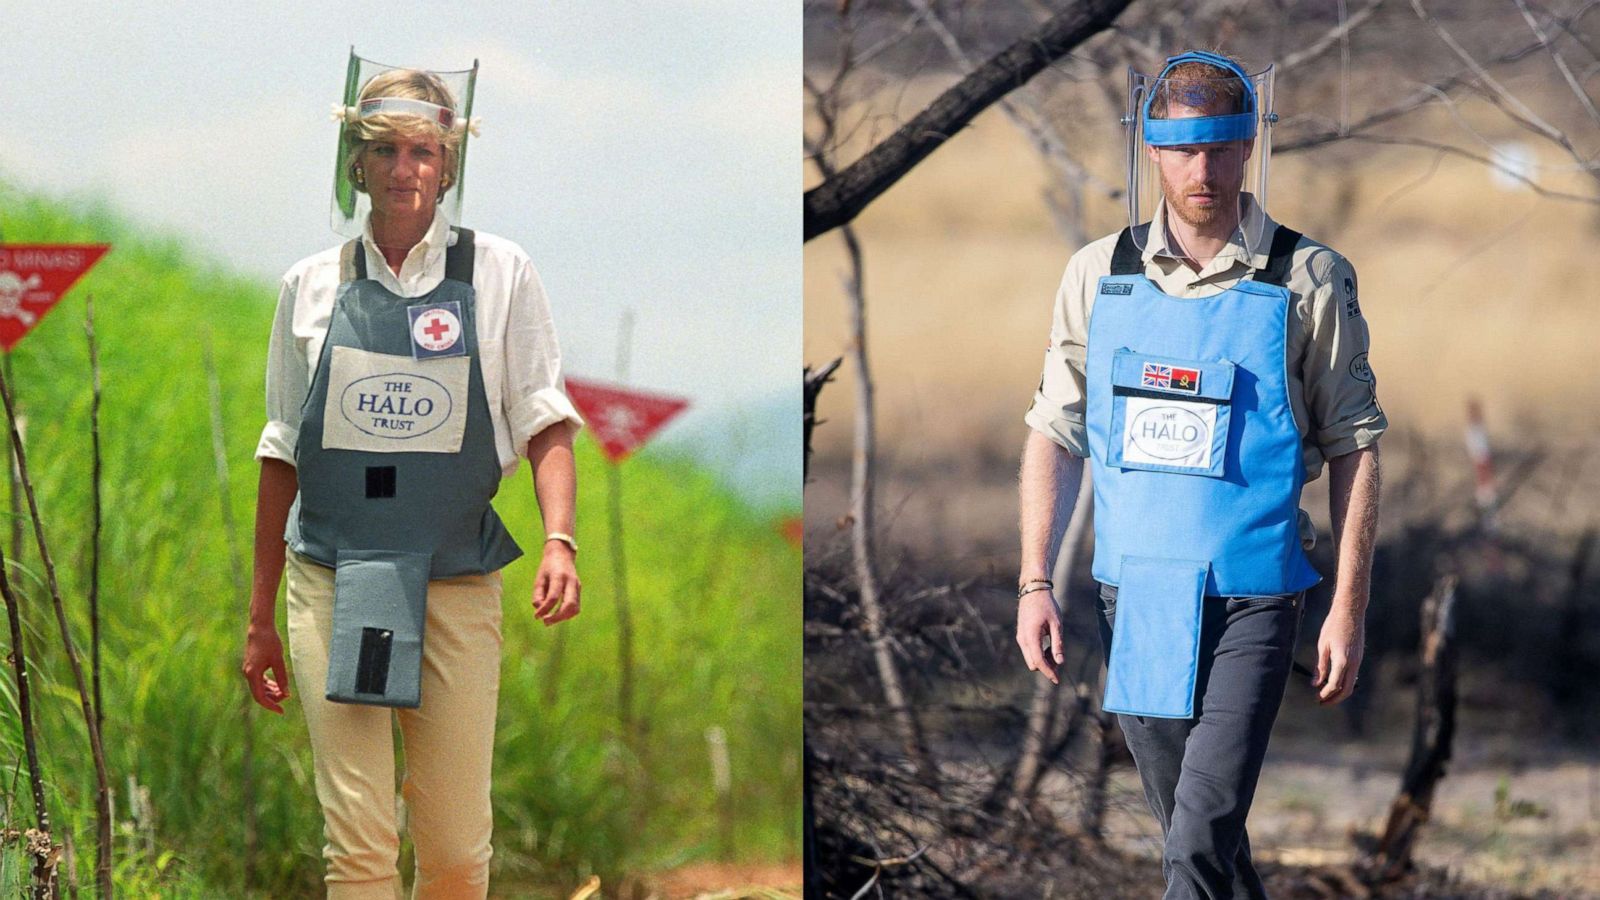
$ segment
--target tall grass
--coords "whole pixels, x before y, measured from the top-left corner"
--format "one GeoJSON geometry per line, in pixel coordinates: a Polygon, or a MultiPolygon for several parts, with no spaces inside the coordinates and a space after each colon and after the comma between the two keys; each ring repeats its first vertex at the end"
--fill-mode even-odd
{"type": "MultiPolygon", "coordinates": [[[[240,771],[244,599],[233,591],[217,499],[200,335],[208,331],[219,363],[234,508],[245,523],[254,505],[254,448],[262,421],[262,372],[275,290],[192,254],[176,238],[153,236],[104,208],[49,199],[0,185],[0,226],[7,241],[105,241],[115,248],[14,353],[17,396],[28,421],[27,445],[78,641],[87,642],[89,365],[82,327],[84,294],[93,291],[105,394],[101,429],[105,452],[102,588],[106,747],[117,795],[119,884],[140,894],[245,897],[240,771]],[[148,790],[150,814],[136,828],[130,819],[129,778],[148,790]]],[[[556,633],[533,620],[529,603],[541,532],[528,469],[505,483],[495,505],[530,556],[506,570],[504,656],[494,792],[497,873],[522,883],[561,886],[593,871],[608,878],[718,853],[719,830],[704,731],[718,725],[730,735],[734,778],[735,858],[784,859],[796,856],[800,789],[800,555],[765,517],[753,513],[689,458],[648,453],[627,462],[622,474],[644,740],[636,757],[617,737],[616,625],[604,510],[604,460],[584,438],[578,451],[584,613],[566,625],[561,671],[549,671],[556,633]]],[[[256,805],[261,853],[254,896],[303,896],[320,890],[322,837],[304,725],[295,699],[284,717],[256,714],[256,805]]],[[[93,782],[81,717],[75,716],[59,650],[46,630],[34,551],[14,563],[30,636],[30,664],[39,668],[43,763],[58,834],[72,835],[82,881],[93,860],[93,782]]],[[[0,676],[0,799],[13,826],[30,818],[24,778],[12,784],[21,756],[14,690],[0,676]]],[[[0,854],[0,881],[14,870],[14,857],[0,854]]]]}

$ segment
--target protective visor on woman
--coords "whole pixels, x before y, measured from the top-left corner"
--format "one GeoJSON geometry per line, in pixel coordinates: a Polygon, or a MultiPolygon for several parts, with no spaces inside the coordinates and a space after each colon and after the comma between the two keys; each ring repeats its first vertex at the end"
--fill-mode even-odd
{"type": "Polygon", "coordinates": [[[371,197],[363,188],[361,171],[355,157],[363,138],[376,128],[395,125],[395,117],[408,116],[435,124],[453,158],[442,181],[437,208],[451,222],[460,222],[468,139],[477,136],[481,124],[471,116],[478,68],[476,59],[471,69],[455,71],[429,71],[425,74],[436,81],[452,103],[439,104],[420,99],[372,96],[362,97],[363,89],[385,73],[407,71],[360,57],[351,49],[342,101],[332,107],[333,119],[340,123],[330,220],[334,231],[349,238],[360,239],[372,207],[371,197]]]}

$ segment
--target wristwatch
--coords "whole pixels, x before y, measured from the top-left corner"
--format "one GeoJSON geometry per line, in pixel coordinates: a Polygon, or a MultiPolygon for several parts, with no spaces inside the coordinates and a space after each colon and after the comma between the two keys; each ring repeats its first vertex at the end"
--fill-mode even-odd
{"type": "Polygon", "coordinates": [[[578,552],[578,547],[576,542],[572,535],[560,532],[551,532],[546,535],[545,542],[554,541],[558,541],[567,545],[572,551],[575,556],[578,552]]]}

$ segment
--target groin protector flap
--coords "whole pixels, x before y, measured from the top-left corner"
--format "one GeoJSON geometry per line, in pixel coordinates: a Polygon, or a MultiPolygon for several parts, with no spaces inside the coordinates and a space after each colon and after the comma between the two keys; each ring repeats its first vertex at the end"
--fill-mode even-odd
{"type": "Polygon", "coordinates": [[[337,557],[334,592],[333,633],[330,646],[326,696],[331,701],[393,707],[414,708],[420,705],[420,677],[431,554],[372,550],[339,550],[337,557]]]}
{"type": "Polygon", "coordinates": [[[1204,590],[1209,567],[1207,562],[1127,556],[1123,558],[1113,626],[1113,636],[1102,708],[1111,712],[1167,718],[1191,718],[1194,710],[1204,590]]]}

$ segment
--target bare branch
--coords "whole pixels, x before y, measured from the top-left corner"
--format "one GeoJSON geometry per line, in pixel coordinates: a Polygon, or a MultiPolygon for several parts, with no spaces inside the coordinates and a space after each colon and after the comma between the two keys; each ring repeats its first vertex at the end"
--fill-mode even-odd
{"type": "Polygon", "coordinates": [[[920,24],[925,14],[920,11],[918,15],[907,18],[893,33],[883,38],[879,42],[852,56],[851,60],[855,66],[865,66],[884,52],[896,46],[913,33],[920,24]]]}
{"type": "Polygon", "coordinates": [[[1545,121],[1502,85],[1423,7],[1422,0],[1410,0],[1415,12],[1468,67],[1478,79],[1507,103],[1519,111],[1528,125],[1551,139],[1570,147],[1564,134],[1545,121]]]}
{"type": "MultiPolygon", "coordinates": [[[[0,597],[5,605],[11,644],[10,660],[15,676],[17,704],[38,830],[44,837],[44,847],[48,852],[55,847],[50,839],[51,826],[35,732],[31,689],[17,599],[12,590],[3,553],[0,553],[0,597]]],[[[53,897],[56,892],[56,870],[51,852],[34,855],[33,882],[33,896],[38,900],[53,897]]]]}
{"type": "MultiPolygon", "coordinates": [[[[1046,160],[1054,166],[1062,177],[1076,184],[1091,183],[1097,191],[1112,199],[1122,196],[1122,189],[1093,174],[1069,154],[1065,139],[1040,108],[1036,97],[1021,88],[1014,95],[1027,107],[1032,119],[1025,115],[1017,102],[1008,97],[1000,98],[998,105],[1015,126],[1027,136],[1046,160]]],[[[955,36],[940,18],[928,0],[906,0],[920,18],[924,19],[965,75],[973,71],[975,64],[955,36]]]]}
{"type": "Polygon", "coordinates": [[[36,545],[45,575],[65,653],[79,698],[95,769],[98,846],[96,873],[101,897],[110,898],[113,893],[112,870],[112,830],[109,781],[99,723],[95,715],[89,687],[72,638],[62,594],[45,533],[17,422],[17,415],[7,379],[0,375],[0,397],[10,431],[12,455],[16,465],[17,479],[23,490],[36,541],[36,545]]]}
{"type": "MultiPolygon", "coordinates": [[[[1371,114],[1341,130],[1336,126],[1315,134],[1274,144],[1274,152],[1279,154],[1305,150],[1353,137],[1378,125],[1398,119],[1435,99],[1450,104],[1449,91],[1471,84],[1475,71],[1485,68],[1474,61],[1467,69],[1422,86],[1401,101],[1371,114]]],[[[1578,153],[1565,134],[1558,131],[1548,133],[1513,109],[1507,108],[1507,102],[1501,94],[1486,90],[1481,93],[1488,101],[1494,103],[1512,119],[1559,146],[1583,169],[1600,179],[1600,171],[1578,153]]],[[[1519,172],[1514,172],[1499,163],[1488,161],[1490,165],[1531,186],[1541,195],[1585,202],[1595,202],[1587,198],[1548,190],[1535,184],[1519,172]]],[[[1514,62],[1540,49],[1542,43],[1535,41],[1490,60],[1490,66],[1514,62]]],[[[1387,139],[1388,143],[1406,143],[1418,146],[1438,147],[1443,145],[1418,139],[1387,139]]],[[[1484,157],[1451,146],[1447,152],[1479,161],[1486,161],[1484,157]]],[[[1479,142],[1489,144],[1476,131],[1462,123],[1479,142]]],[[[1565,25],[1571,18],[1560,21],[1565,25]]]]}
{"type": "Polygon", "coordinates": [[[814,370],[807,364],[803,370],[803,484],[809,474],[809,462],[812,451],[812,434],[815,426],[818,422],[815,415],[815,407],[822,388],[831,381],[833,375],[844,360],[841,355],[825,365],[819,370],[814,370]]]}
{"type": "Polygon", "coordinates": [[[1349,135],[1344,139],[1376,144],[1425,148],[1475,161],[1519,181],[1541,197],[1600,206],[1600,198],[1555,190],[1544,187],[1514,168],[1507,166],[1492,158],[1470,152],[1456,146],[1418,138],[1394,138],[1372,135],[1349,135]]]}
{"type": "Polygon", "coordinates": [[[1600,126],[1600,113],[1568,66],[1564,58],[1549,39],[1548,35],[1532,14],[1525,0],[1515,0],[1517,6],[1531,30],[1551,57],[1554,63],[1581,104],[1594,122],[1600,126]]]}
{"type": "Polygon", "coordinates": [[[979,67],[853,164],[804,194],[804,239],[808,241],[853,220],[864,208],[996,100],[1020,86],[1082,42],[1106,29],[1131,0],[1085,0],[1051,19],[979,67]]]}
{"type": "Polygon", "coordinates": [[[1564,18],[1551,16],[1553,22],[1559,30],[1566,34],[1587,51],[1592,59],[1600,60],[1600,48],[1591,43],[1589,37],[1577,30],[1577,25],[1584,16],[1592,10],[1600,6],[1600,0],[1589,0],[1582,7],[1564,18]]]}
{"type": "Polygon", "coordinates": [[[92,506],[90,560],[90,580],[88,593],[91,627],[91,664],[93,701],[96,718],[104,735],[104,712],[102,687],[101,622],[99,601],[101,546],[103,524],[102,475],[103,461],[99,427],[102,390],[97,341],[94,329],[94,299],[92,293],[86,296],[85,330],[91,373],[90,433],[91,439],[91,484],[92,506]]]}
{"type": "Polygon", "coordinates": [[[1349,16],[1299,51],[1290,55],[1276,65],[1278,75],[1314,60],[1346,38],[1350,32],[1370,18],[1386,0],[1372,0],[1364,8],[1349,16]]]}

